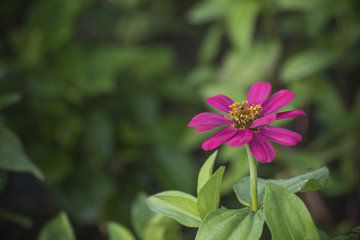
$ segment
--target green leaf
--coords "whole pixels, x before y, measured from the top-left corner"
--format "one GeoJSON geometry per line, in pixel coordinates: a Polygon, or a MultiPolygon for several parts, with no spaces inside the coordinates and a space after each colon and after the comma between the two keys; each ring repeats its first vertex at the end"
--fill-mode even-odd
{"type": "Polygon", "coordinates": [[[320,240],[330,240],[330,237],[324,232],[318,229],[318,233],[319,233],[320,240]]]}
{"type": "Polygon", "coordinates": [[[144,233],[146,226],[155,215],[155,214],[149,207],[146,202],[147,197],[148,197],[146,193],[141,192],[136,195],[135,199],[132,204],[131,209],[131,219],[132,225],[134,228],[136,235],[141,239],[143,239],[144,233]]]}
{"type": "Polygon", "coordinates": [[[233,4],[229,14],[227,14],[226,23],[228,30],[229,36],[234,46],[243,51],[247,49],[251,46],[254,32],[255,28],[256,19],[259,11],[259,2],[255,1],[248,0],[246,1],[239,1],[233,4]]]}
{"type": "Polygon", "coordinates": [[[358,226],[354,228],[350,231],[360,234],[360,226],[358,226]]]}
{"type": "Polygon", "coordinates": [[[202,188],[212,175],[214,163],[217,155],[217,149],[205,162],[201,168],[199,172],[198,179],[197,190],[198,195],[201,188],[202,188]]]}
{"type": "Polygon", "coordinates": [[[176,221],[172,219],[159,214],[158,214],[153,217],[153,218],[148,224],[145,229],[144,236],[143,240],[173,240],[178,233],[180,229],[180,225],[176,221]]]}
{"type": "Polygon", "coordinates": [[[200,215],[202,219],[210,212],[218,208],[219,204],[222,179],[224,173],[225,167],[223,166],[217,170],[203,186],[200,190],[198,194],[198,199],[197,204],[200,215]]]}
{"type": "Polygon", "coordinates": [[[107,225],[109,237],[109,240],[136,240],[132,233],[125,227],[122,225],[115,222],[108,222],[107,225]]]}
{"type": "Polygon", "coordinates": [[[245,209],[236,210],[218,209],[214,211],[207,215],[201,224],[195,239],[198,240],[231,240],[248,239],[255,240],[259,239],[261,235],[264,222],[264,218],[262,210],[260,210],[256,213],[250,212],[248,208],[243,208],[245,209]]]}
{"type": "Polygon", "coordinates": [[[336,55],[329,51],[322,50],[316,49],[309,49],[295,54],[285,61],[281,74],[281,78],[285,81],[290,81],[302,79],[311,75],[318,72],[334,63],[336,59],[336,55]]]}
{"type": "Polygon", "coordinates": [[[89,149],[89,155],[95,157],[102,159],[98,162],[102,163],[103,159],[107,159],[111,158],[114,154],[115,150],[114,141],[114,135],[115,129],[113,124],[108,114],[101,110],[93,110],[87,118],[86,128],[84,131],[86,135],[85,140],[86,145],[89,149]]]}
{"type": "MultiPolygon", "coordinates": [[[[263,202],[265,194],[265,187],[267,183],[272,183],[280,186],[294,193],[299,192],[303,192],[319,190],[324,188],[328,186],[330,182],[328,168],[324,167],[317,170],[300,175],[293,178],[287,179],[271,180],[273,179],[264,179],[258,178],[258,198],[260,203],[263,202]]],[[[241,180],[233,187],[239,201],[243,204],[250,207],[251,205],[250,182],[250,178],[246,177],[241,180]]]]}
{"type": "Polygon", "coordinates": [[[175,219],[180,223],[186,226],[191,227],[199,227],[201,220],[200,215],[197,206],[197,200],[194,196],[178,191],[166,191],[154,195],[149,197],[147,201],[148,204],[151,209],[156,212],[175,219]]]}
{"type": "Polygon", "coordinates": [[[358,234],[349,234],[351,235],[344,236],[340,236],[330,239],[333,240],[359,240],[359,236],[360,237],[358,234]]]}
{"type": "Polygon", "coordinates": [[[8,93],[10,94],[5,94],[0,96],[0,110],[1,110],[14,104],[20,100],[21,98],[20,94],[18,93],[8,93]]]}
{"type": "Polygon", "coordinates": [[[63,183],[58,187],[56,195],[58,203],[62,209],[66,209],[75,221],[81,224],[94,224],[104,215],[104,207],[108,207],[114,209],[115,207],[106,205],[107,202],[116,191],[115,184],[113,180],[109,174],[103,171],[99,171],[99,168],[93,168],[88,165],[81,165],[81,171],[79,171],[67,181],[63,183]],[[84,196],[86,196],[86,201],[84,201],[84,196]]]}
{"type": "Polygon", "coordinates": [[[47,223],[45,225],[42,229],[38,238],[38,240],[75,240],[75,236],[72,228],[66,213],[65,212],[61,212],[47,223]]]}
{"type": "Polygon", "coordinates": [[[187,15],[187,17],[190,22],[194,24],[201,24],[221,18],[225,16],[228,10],[231,6],[230,0],[224,0],[220,1],[216,0],[203,0],[195,5],[195,6],[191,8],[187,15]]]}
{"type": "MultiPolygon", "coordinates": [[[[159,181],[163,184],[165,189],[174,189],[186,192],[190,192],[194,189],[196,182],[196,175],[197,173],[194,162],[191,156],[171,147],[167,147],[163,145],[158,145],[155,149],[155,154],[156,158],[154,164],[155,171],[157,175],[159,181]]],[[[175,128],[168,128],[166,135],[169,136],[168,131],[175,128]]],[[[164,132],[164,124],[162,127],[164,132]]],[[[167,142],[170,141],[166,138],[167,142]]]]}
{"type": "Polygon", "coordinates": [[[0,169],[11,171],[23,171],[30,172],[40,180],[44,179],[43,173],[29,160],[24,151],[21,142],[13,132],[4,126],[0,124],[0,169]]]}
{"type": "Polygon", "coordinates": [[[6,209],[0,208],[0,219],[4,219],[8,221],[10,221],[24,228],[30,228],[33,226],[33,222],[31,218],[22,214],[16,213],[12,211],[6,209]]]}
{"type": "Polygon", "coordinates": [[[295,240],[303,239],[320,240],[319,235],[311,216],[302,200],[289,190],[275,184],[267,183],[264,202],[264,214],[266,222],[271,232],[273,240],[280,240],[284,239],[295,240]]]}
{"type": "Polygon", "coordinates": [[[219,89],[227,89],[230,84],[232,89],[226,91],[234,90],[239,93],[239,89],[248,89],[251,84],[257,81],[262,81],[268,77],[269,71],[271,72],[274,67],[277,63],[282,49],[282,46],[278,40],[258,40],[253,42],[252,47],[246,51],[228,51],[224,58],[219,74],[220,81],[218,86],[214,87],[215,92],[219,92],[219,89]]]}
{"type": "Polygon", "coordinates": [[[278,9],[279,8],[285,10],[302,10],[307,11],[305,10],[310,10],[316,7],[324,1],[322,0],[303,0],[299,1],[287,0],[277,0],[278,9]]]}
{"type": "Polygon", "coordinates": [[[199,54],[199,62],[203,64],[209,63],[215,58],[220,46],[220,43],[223,32],[222,27],[218,25],[214,25],[209,29],[201,46],[201,48],[199,54]]]}

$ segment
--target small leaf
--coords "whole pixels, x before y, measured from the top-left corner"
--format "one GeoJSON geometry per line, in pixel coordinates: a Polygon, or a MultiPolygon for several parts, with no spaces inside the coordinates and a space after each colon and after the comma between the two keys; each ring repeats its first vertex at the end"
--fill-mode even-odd
{"type": "Polygon", "coordinates": [[[219,204],[222,178],[224,173],[225,167],[223,166],[217,170],[203,186],[199,191],[197,204],[200,215],[202,219],[210,212],[218,208],[219,204]]]}
{"type": "Polygon", "coordinates": [[[24,228],[31,228],[33,224],[33,222],[31,218],[22,214],[16,213],[12,211],[6,209],[0,208],[0,219],[4,219],[5,220],[10,221],[24,228]]]}
{"type": "Polygon", "coordinates": [[[251,46],[254,32],[255,28],[256,18],[258,14],[259,10],[259,3],[256,1],[239,1],[233,4],[229,14],[227,14],[226,23],[228,30],[229,36],[234,46],[243,51],[247,49],[251,46]]]}
{"type": "Polygon", "coordinates": [[[5,94],[0,96],[0,110],[1,110],[14,104],[20,100],[21,98],[20,94],[16,93],[8,93],[10,94],[5,94]]]}
{"type": "Polygon", "coordinates": [[[358,226],[354,228],[350,231],[360,234],[360,226],[358,226]]]}
{"type": "MultiPolygon", "coordinates": [[[[328,168],[324,167],[317,170],[300,175],[293,178],[287,179],[271,180],[273,179],[264,179],[258,178],[258,198],[260,203],[263,202],[264,197],[265,193],[265,187],[267,183],[272,183],[280,186],[294,193],[299,192],[303,192],[319,190],[328,186],[330,181],[329,177],[329,173],[328,168]]],[[[239,201],[246,206],[251,206],[250,183],[250,178],[246,177],[241,180],[233,187],[239,201]]]]}
{"type": "Polygon", "coordinates": [[[231,5],[230,0],[224,0],[220,1],[216,0],[205,0],[198,3],[193,7],[190,10],[187,15],[187,17],[192,24],[201,24],[221,18],[225,16],[227,12],[231,5]]]}
{"type": "Polygon", "coordinates": [[[180,229],[180,225],[176,221],[171,218],[169,218],[159,214],[156,214],[152,219],[147,225],[145,229],[144,236],[143,240],[171,240],[175,238],[180,229]]]}
{"type": "MultiPolygon", "coordinates": [[[[160,144],[155,148],[156,161],[154,165],[156,176],[166,189],[174,189],[186,192],[191,192],[195,186],[194,185],[196,182],[196,175],[197,173],[194,162],[191,156],[171,147],[160,144]]],[[[162,134],[169,136],[168,131],[170,130],[165,130],[164,124],[163,122],[161,131],[166,131],[162,134]]],[[[171,139],[163,139],[164,140],[168,141],[171,139]]],[[[173,129],[172,127],[167,129],[173,129]]]]}
{"type": "Polygon", "coordinates": [[[330,237],[324,232],[318,229],[318,233],[319,233],[320,240],[330,240],[330,237]]]}
{"type": "Polygon", "coordinates": [[[336,59],[336,55],[328,51],[321,50],[317,49],[310,49],[295,54],[288,59],[284,64],[281,74],[281,78],[285,81],[289,81],[298,80],[310,76],[310,75],[318,72],[334,63],[336,59]]]}
{"type": "Polygon", "coordinates": [[[197,189],[197,194],[203,186],[209,179],[212,175],[214,163],[217,155],[217,149],[205,162],[199,171],[197,189]]]}
{"type": "Polygon", "coordinates": [[[195,239],[198,240],[231,240],[248,239],[255,240],[259,239],[261,235],[264,222],[264,218],[262,210],[260,210],[256,213],[250,212],[248,208],[237,210],[218,209],[214,211],[207,215],[201,224],[195,239]]]}
{"type": "Polygon", "coordinates": [[[17,136],[10,130],[4,126],[0,124],[0,169],[11,171],[23,171],[30,172],[34,175],[40,180],[44,179],[43,173],[29,160],[24,151],[21,143],[17,136]]]}
{"type": "Polygon", "coordinates": [[[115,222],[108,222],[107,225],[109,237],[109,240],[136,240],[132,233],[125,227],[122,225],[115,222]]]}
{"type": "Polygon", "coordinates": [[[148,197],[145,193],[141,192],[136,195],[135,199],[132,204],[131,209],[131,221],[135,231],[137,235],[140,239],[143,239],[144,233],[146,226],[155,215],[155,214],[149,207],[146,202],[147,197],[148,197]]]}
{"type": "Polygon", "coordinates": [[[253,83],[257,81],[262,81],[267,78],[268,75],[276,65],[281,54],[282,46],[278,40],[258,40],[253,42],[251,48],[246,51],[239,51],[237,48],[232,51],[228,51],[224,58],[219,74],[219,78],[221,81],[218,86],[213,87],[215,92],[219,92],[219,88],[222,89],[224,85],[230,85],[233,87],[226,91],[233,92],[239,94],[239,89],[246,89],[253,83]]]}
{"type": "Polygon", "coordinates": [[[214,25],[209,29],[201,46],[201,48],[199,54],[199,62],[203,64],[209,63],[215,58],[220,46],[220,43],[223,32],[222,28],[218,25],[214,25]]]}
{"type": "Polygon", "coordinates": [[[333,240],[359,240],[359,236],[360,237],[358,234],[349,234],[351,235],[342,236],[338,236],[334,238],[330,239],[333,240]]]}
{"type": "Polygon", "coordinates": [[[305,11],[313,9],[323,2],[323,0],[303,0],[299,1],[287,0],[277,0],[277,4],[279,9],[288,10],[303,10],[305,11]]]}
{"type": "Polygon", "coordinates": [[[47,223],[45,225],[42,229],[38,238],[38,240],[75,240],[75,236],[72,228],[66,213],[62,212],[52,219],[47,223]]]}
{"type": "Polygon", "coordinates": [[[320,240],[319,235],[311,216],[303,202],[292,192],[280,186],[267,182],[264,203],[264,214],[266,222],[271,232],[273,240],[283,240],[281,239],[296,240],[303,239],[320,240]]]}
{"type": "Polygon", "coordinates": [[[199,227],[201,220],[200,215],[197,206],[197,200],[194,196],[178,191],[166,191],[154,195],[149,197],[147,201],[148,204],[151,209],[156,212],[175,219],[180,223],[186,226],[191,227],[199,227]]]}

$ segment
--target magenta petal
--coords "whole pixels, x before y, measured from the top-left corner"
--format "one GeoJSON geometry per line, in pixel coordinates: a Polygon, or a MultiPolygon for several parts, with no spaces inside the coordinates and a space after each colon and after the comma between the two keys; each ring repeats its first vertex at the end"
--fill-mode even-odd
{"type": "Polygon", "coordinates": [[[219,94],[219,95],[214,96],[212,97],[206,98],[207,102],[212,106],[228,114],[231,109],[229,106],[233,104],[234,102],[232,99],[224,95],[219,94]]]}
{"type": "Polygon", "coordinates": [[[271,84],[266,82],[257,82],[251,87],[248,93],[247,99],[249,105],[253,104],[258,105],[262,105],[266,99],[269,95],[271,91],[271,84]]]}
{"type": "Polygon", "coordinates": [[[267,163],[272,162],[275,156],[275,152],[273,148],[269,142],[262,136],[261,132],[257,132],[259,133],[254,134],[252,139],[249,143],[249,147],[251,152],[255,158],[256,159],[260,162],[263,163],[267,163]]]}
{"type": "Polygon", "coordinates": [[[236,134],[238,130],[232,127],[228,127],[226,128],[214,135],[210,137],[202,144],[202,148],[205,150],[211,150],[217,147],[228,140],[236,134]]]}
{"type": "Polygon", "coordinates": [[[282,119],[295,117],[302,116],[306,115],[304,111],[300,110],[294,110],[290,111],[282,112],[276,114],[276,120],[282,119]]]}
{"type": "Polygon", "coordinates": [[[188,127],[196,127],[213,126],[230,125],[231,123],[231,121],[227,119],[223,115],[214,113],[201,113],[193,117],[193,118],[188,125],[188,127]]]}
{"type": "Polygon", "coordinates": [[[276,111],[286,105],[294,98],[295,94],[287,90],[281,90],[272,95],[266,100],[262,106],[261,114],[264,115],[268,115],[266,114],[272,113],[276,111]]]}
{"type": "Polygon", "coordinates": [[[244,130],[239,130],[231,139],[226,142],[229,146],[234,147],[238,147],[242,146],[247,143],[252,139],[252,131],[248,129],[244,130]]]}
{"type": "Polygon", "coordinates": [[[217,126],[202,126],[204,127],[199,127],[199,128],[195,130],[195,133],[206,131],[219,127],[217,126]]]}
{"type": "Polygon", "coordinates": [[[268,124],[273,121],[276,120],[276,114],[270,114],[268,115],[255,120],[251,126],[250,127],[250,128],[254,128],[268,124]]]}
{"type": "Polygon", "coordinates": [[[261,130],[262,135],[266,138],[270,140],[281,144],[288,145],[295,145],[299,142],[303,140],[302,139],[301,135],[295,132],[282,128],[270,126],[267,127],[261,130]]]}

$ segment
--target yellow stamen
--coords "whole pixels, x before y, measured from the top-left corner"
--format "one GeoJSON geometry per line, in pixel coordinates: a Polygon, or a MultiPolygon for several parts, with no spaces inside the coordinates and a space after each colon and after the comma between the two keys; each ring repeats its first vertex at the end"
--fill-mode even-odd
{"type": "Polygon", "coordinates": [[[259,118],[260,116],[260,110],[263,108],[259,105],[256,105],[252,104],[248,109],[248,101],[246,100],[247,101],[242,101],[242,105],[241,106],[238,102],[234,102],[232,105],[228,106],[232,109],[228,113],[232,116],[226,118],[232,121],[233,124],[231,126],[244,130],[253,124],[253,121],[259,118]]]}

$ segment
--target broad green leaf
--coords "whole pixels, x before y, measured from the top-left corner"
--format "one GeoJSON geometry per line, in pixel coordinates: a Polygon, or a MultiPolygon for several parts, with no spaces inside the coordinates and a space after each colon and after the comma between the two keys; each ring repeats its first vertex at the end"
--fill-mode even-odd
{"type": "Polygon", "coordinates": [[[235,47],[242,51],[246,50],[250,47],[252,43],[253,35],[255,28],[256,20],[259,10],[259,2],[248,0],[243,1],[239,1],[232,5],[231,11],[227,14],[226,23],[227,28],[230,39],[235,47]]]}
{"type": "Polygon", "coordinates": [[[275,184],[267,183],[264,202],[264,214],[266,222],[271,232],[273,240],[283,240],[281,239],[296,240],[303,239],[320,240],[319,235],[311,216],[302,200],[289,190],[275,184]]]}
{"type": "Polygon", "coordinates": [[[136,240],[132,233],[124,226],[115,222],[108,222],[107,225],[109,237],[109,240],[136,240]]]}
{"type": "Polygon", "coordinates": [[[225,167],[223,166],[219,168],[201,188],[198,194],[198,199],[197,204],[200,215],[202,219],[210,212],[218,208],[219,204],[222,178],[224,173],[225,167]]]}
{"type": "Polygon", "coordinates": [[[201,188],[202,188],[212,175],[214,163],[217,155],[217,149],[205,162],[201,168],[199,172],[198,179],[197,190],[198,195],[201,188]]]}
{"type": "Polygon", "coordinates": [[[159,214],[156,214],[147,225],[145,229],[144,236],[143,240],[173,240],[175,236],[176,236],[180,229],[180,225],[176,221],[171,218],[169,218],[159,214]]]}
{"type": "Polygon", "coordinates": [[[20,100],[21,98],[20,94],[16,93],[8,93],[10,94],[5,94],[0,96],[0,110],[4,109],[5,108],[12,105],[20,100]]]}
{"type": "Polygon", "coordinates": [[[175,219],[180,223],[186,226],[191,227],[199,227],[201,220],[200,215],[197,206],[197,200],[194,196],[178,191],[166,191],[154,195],[149,197],[147,201],[148,204],[151,209],[156,212],[175,219]]]}
{"type": "Polygon", "coordinates": [[[147,197],[148,197],[146,193],[141,192],[136,195],[136,196],[132,204],[131,209],[131,219],[132,225],[134,228],[136,235],[141,239],[143,239],[144,233],[146,226],[149,222],[155,215],[155,214],[149,207],[146,202],[147,197]]]}
{"type": "MultiPolygon", "coordinates": [[[[258,198],[260,203],[263,202],[265,194],[265,187],[267,183],[272,183],[280,186],[294,193],[299,192],[303,192],[319,190],[328,186],[330,181],[329,176],[329,172],[327,168],[323,166],[323,168],[288,179],[278,179],[280,180],[264,179],[258,178],[258,198]]],[[[243,204],[247,206],[251,206],[250,182],[250,178],[246,177],[241,180],[233,187],[239,201],[243,204]]]]}
{"type": "Polygon", "coordinates": [[[203,0],[195,5],[195,6],[191,8],[187,15],[187,17],[191,23],[196,24],[201,24],[221,18],[225,16],[228,10],[231,6],[230,0],[203,0]]]}
{"type": "Polygon", "coordinates": [[[62,212],[56,216],[47,223],[45,225],[42,229],[38,238],[38,240],[75,240],[75,235],[74,235],[72,227],[66,213],[62,212]]]}
{"type": "Polygon", "coordinates": [[[290,81],[302,79],[311,75],[318,72],[334,63],[336,59],[336,55],[331,52],[317,49],[309,49],[295,54],[285,61],[281,74],[281,78],[285,81],[290,81]]]}
{"type": "Polygon", "coordinates": [[[4,126],[0,124],[0,169],[11,171],[23,171],[30,172],[34,175],[41,180],[44,178],[42,173],[39,168],[38,168],[29,160],[24,151],[21,142],[13,132],[4,126]]]}
{"type": "Polygon", "coordinates": [[[231,240],[248,239],[255,240],[259,239],[261,235],[264,222],[263,210],[259,210],[257,213],[253,213],[247,208],[243,208],[245,209],[236,210],[218,209],[214,211],[207,215],[201,224],[195,239],[198,240],[231,240]]]}

